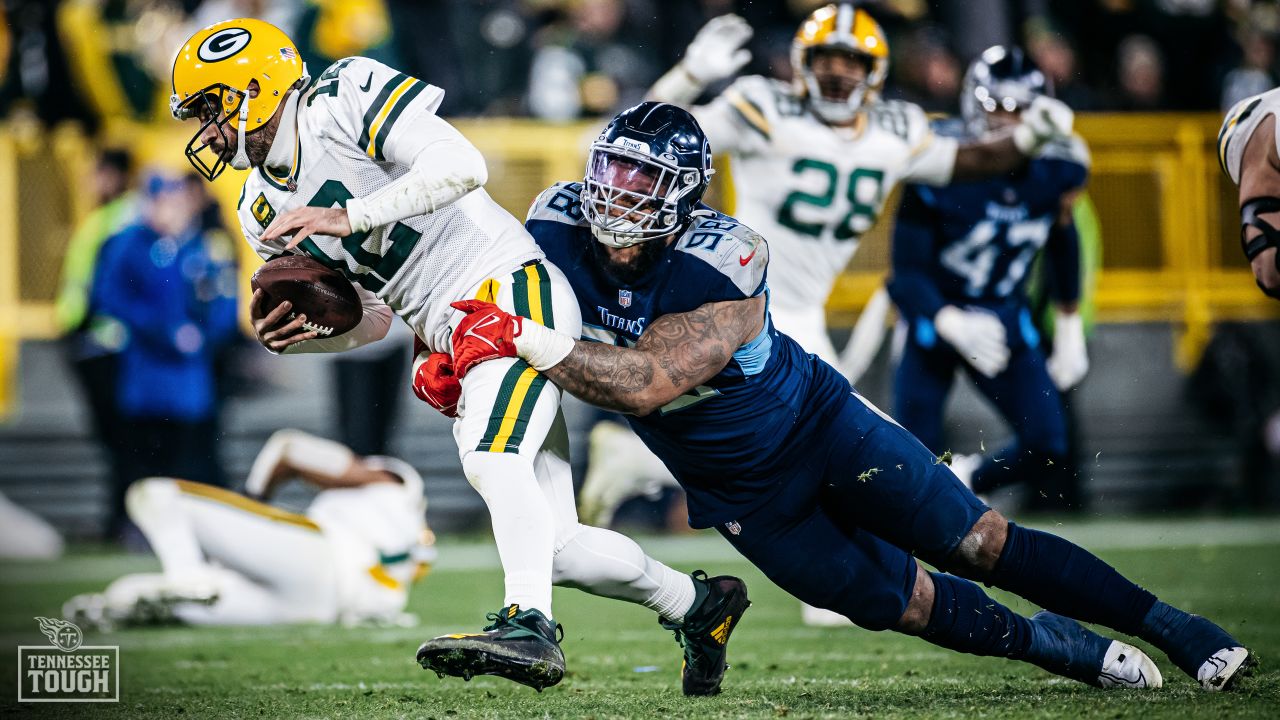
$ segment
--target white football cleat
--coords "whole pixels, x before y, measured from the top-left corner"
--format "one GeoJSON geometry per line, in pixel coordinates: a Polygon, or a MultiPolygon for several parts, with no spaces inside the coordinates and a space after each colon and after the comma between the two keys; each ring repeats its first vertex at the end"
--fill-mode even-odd
{"type": "Polygon", "coordinates": [[[1098,686],[1105,688],[1117,687],[1130,689],[1149,688],[1161,688],[1163,683],[1162,675],[1158,667],[1145,653],[1133,646],[1117,641],[1112,641],[1105,654],[1103,664],[1098,677],[1098,686]]]}
{"type": "Polygon", "coordinates": [[[973,476],[985,460],[985,456],[981,454],[953,454],[950,463],[950,469],[967,489],[973,490],[972,484],[973,476]]]}
{"type": "Polygon", "coordinates": [[[592,428],[589,437],[588,468],[580,497],[580,518],[585,525],[608,528],[618,508],[627,500],[642,495],[656,496],[665,487],[676,487],[677,483],[665,466],[629,428],[612,421],[601,421],[592,428]]]}
{"type": "Polygon", "coordinates": [[[1247,648],[1233,647],[1221,649],[1209,657],[1200,667],[1197,673],[1197,680],[1206,691],[1221,691],[1229,689],[1239,678],[1248,676],[1256,660],[1247,648]]]}

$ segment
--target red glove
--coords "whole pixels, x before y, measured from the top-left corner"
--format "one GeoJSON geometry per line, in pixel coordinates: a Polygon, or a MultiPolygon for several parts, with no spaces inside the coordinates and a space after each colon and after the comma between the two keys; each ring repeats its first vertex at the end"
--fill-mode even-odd
{"type": "Polygon", "coordinates": [[[473,365],[484,361],[506,357],[517,357],[517,353],[514,338],[521,334],[523,317],[510,315],[494,304],[475,300],[452,302],[452,307],[468,314],[459,322],[452,336],[453,359],[458,378],[464,377],[473,365]]]}
{"type": "Polygon", "coordinates": [[[461,393],[461,387],[449,355],[445,353],[428,353],[424,343],[415,337],[412,387],[416,396],[450,418],[457,418],[457,408],[461,393]]]}

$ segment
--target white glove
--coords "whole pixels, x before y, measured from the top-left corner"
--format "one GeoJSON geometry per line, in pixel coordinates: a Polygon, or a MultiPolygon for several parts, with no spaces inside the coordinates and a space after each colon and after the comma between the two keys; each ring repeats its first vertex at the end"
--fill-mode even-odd
{"type": "Polygon", "coordinates": [[[993,313],[977,310],[967,310],[948,305],[943,307],[934,317],[934,325],[938,335],[948,342],[965,361],[982,375],[992,379],[1007,367],[1010,354],[1003,323],[993,313]]]}
{"type": "Polygon", "coordinates": [[[1021,113],[1021,123],[1014,128],[1013,139],[1016,146],[1023,155],[1030,156],[1044,144],[1054,139],[1070,137],[1073,127],[1074,113],[1066,104],[1056,99],[1041,95],[1036,97],[1028,108],[1021,113]]]}
{"type": "Polygon", "coordinates": [[[753,35],[753,29],[746,20],[736,14],[726,14],[712,19],[701,29],[686,50],[681,66],[692,79],[704,86],[735,75],[752,58],[750,50],[743,47],[753,35]]]}
{"type": "Polygon", "coordinates": [[[1047,369],[1050,377],[1059,391],[1065,391],[1079,384],[1085,376],[1089,367],[1082,318],[1078,313],[1067,313],[1058,310],[1055,314],[1054,331],[1054,350],[1047,362],[1047,369]]]}

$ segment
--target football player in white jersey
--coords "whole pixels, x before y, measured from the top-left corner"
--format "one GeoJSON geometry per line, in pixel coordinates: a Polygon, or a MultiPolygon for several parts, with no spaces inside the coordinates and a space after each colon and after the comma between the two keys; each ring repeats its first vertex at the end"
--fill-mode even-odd
{"type": "MultiPolygon", "coordinates": [[[[839,367],[837,354],[826,332],[824,307],[835,280],[853,256],[861,236],[875,224],[891,191],[904,180],[935,185],[1002,174],[1017,168],[1044,143],[1070,134],[1073,113],[1064,104],[1046,96],[1023,113],[1021,124],[1000,135],[965,144],[933,134],[924,111],[914,104],[878,97],[888,73],[889,49],[885,33],[867,12],[844,3],[816,9],[799,27],[792,45],[793,81],[789,84],[758,76],[742,76],[709,104],[691,108],[717,152],[731,155],[738,217],[768,239],[772,253],[770,310],[778,327],[811,352],[839,367]]],[[[713,18],[692,42],[683,60],[651,88],[653,98],[689,106],[708,84],[734,75],[751,57],[742,48],[752,30],[739,16],[713,18]]]]}
{"type": "Polygon", "coordinates": [[[1280,224],[1280,125],[1276,117],[1280,110],[1280,87],[1238,102],[1227,113],[1218,137],[1218,155],[1221,168],[1239,188],[1242,248],[1251,265],[1257,286],[1269,297],[1280,300],[1280,232],[1276,226],[1280,224]]]}
{"type": "MultiPolygon", "coordinates": [[[[932,134],[925,114],[917,105],[878,98],[888,73],[889,49],[885,33],[868,13],[849,4],[832,4],[815,10],[799,27],[792,44],[793,83],[789,84],[759,76],[742,76],[709,104],[690,107],[708,85],[735,75],[752,57],[743,46],[753,33],[746,21],[732,14],[713,19],[698,33],[681,62],[654,84],[650,98],[689,107],[708,137],[714,152],[730,154],[738,218],[768,240],[773,262],[770,269],[770,313],[777,328],[847,375],[861,374],[876,348],[853,342],[838,354],[826,332],[825,305],[838,274],[850,263],[861,236],[875,224],[892,189],[905,180],[943,186],[956,179],[996,176],[1017,168],[1045,142],[1071,133],[1072,113],[1064,104],[1046,97],[1025,112],[1021,124],[1000,136],[966,144],[932,134]]],[[[655,483],[648,454],[639,440],[604,424],[593,432],[587,479],[582,491],[584,516],[590,523],[608,520],[621,502],[655,483]]],[[[952,318],[961,336],[991,331],[987,318],[975,313],[952,318]]],[[[872,302],[882,316],[889,306],[881,292],[872,302]]]]}
{"type": "Polygon", "coordinates": [[[425,521],[426,500],[420,475],[398,458],[354,455],[346,446],[295,430],[280,430],[271,437],[254,462],[243,495],[210,485],[169,478],[146,478],[133,483],[126,494],[126,508],[131,520],[141,529],[162,564],[163,572],[126,575],[112,583],[104,592],[78,596],[67,602],[63,613],[69,620],[104,627],[174,621],[197,625],[252,625],[318,622],[414,624],[415,618],[404,613],[410,585],[425,575],[435,557],[434,538],[425,521]],[[296,477],[320,489],[304,514],[290,513],[265,503],[282,483],[296,477]]]}
{"type": "MultiPolygon", "coordinates": [[[[251,309],[258,341],[275,353],[343,351],[381,339],[396,314],[410,325],[431,353],[448,352],[452,327],[463,315],[449,304],[464,299],[485,299],[544,325],[577,334],[581,319],[571,288],[520,224],[483,191],[488,172],[479,151],[436,113],[444,91],[368,58],[353,57],[337,61],[312,82],[292,41],[278,29],[259,20],[235,18],[197,31],[178,52],[173,68],[172,115],[199,125],[185,152],[198,171],[211,180],[227,166],[249,171],[237,208],[246,240],[265,259],[289,252],[302,253],[344,273],[356,287],[364,306],[363,321],[353,330],[331,338],[284,302],[268,312],[263,294],[256,294],[251,309]]],[[[505,605],[483,632],[444,636],[422,646],[418,658],[425,668],[452,675],[496,674],[540,689],[560,681],[565,665],[550,607],[552,581],[650,607],[671,625],[718,606],[714,586],[649,559],[634,542],[616,533],[580,525],[576,515],[560,391],[525,362],[490,363],[461,383],[454,433],[465,475],[487,503],[506,581],[505,605]]]]}

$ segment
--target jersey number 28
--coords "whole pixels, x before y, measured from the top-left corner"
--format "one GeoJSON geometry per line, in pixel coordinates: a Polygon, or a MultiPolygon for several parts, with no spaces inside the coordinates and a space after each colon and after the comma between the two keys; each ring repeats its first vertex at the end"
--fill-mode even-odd
{"type": "MultiPolygon", "coordinates": [[[[830,229],[833,237],[840,241],[855,239],[873,225],[882,199],[884,173],[880,170],[857,168],[850,172],[844,185],[843,195],[849,200],[851,207],[848,213],[830,229]],[[872,187],[869,193],[865,190],[860,193],[859,188],[872,187]]],[[[797,205],[810,205],[819,208],[829,208],[834,202],[840,180],[837,168],[833,164],[814,159],[802,158],[793,163],[792,172],[797,175],[809,173],[825,177],[825,190],[818,194],[796,190],[789,193],[780,207],[776,219],[779,224],[800,234],[815,237],[821,236],[828,227],[823,222],[807,222],[797,219],[795,211],[797,205]]]]}

